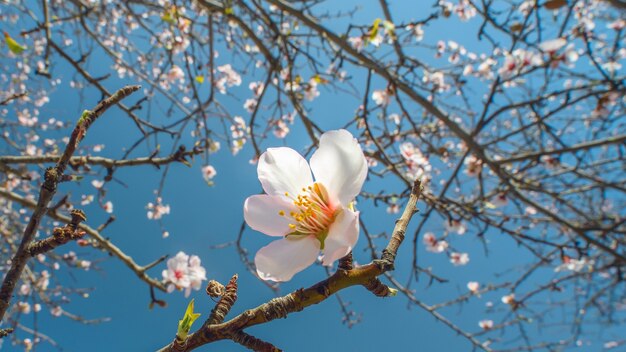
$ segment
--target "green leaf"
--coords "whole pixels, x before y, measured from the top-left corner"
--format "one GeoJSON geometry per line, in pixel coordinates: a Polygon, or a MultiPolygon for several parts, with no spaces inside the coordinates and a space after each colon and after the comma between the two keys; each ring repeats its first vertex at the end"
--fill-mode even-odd
{"type": "Polygon", "coordinates": [[[13,54],[20,54],[27,49],[27,47],[20,44],[16,41],[6,32],[4,32],[5,42],[6,42],[9,49],[13,54]]]}
{"type": "Polygon", "coordinates": [[[378,18],[373,22],[372,28],[370,31],[368,39],[371,41],[372,40],[377,36],[379,27],[382,19],[378,18]]]}
{"type": "Polygon", "coordinates": [[[188,305],[186,311],[182,320],[179,320],[178,328],[176,336],[181,340],[185,340],[190,330],[193,323],[200,317],[199,313],[193,313],[194,307],[194,300],[192,299],[188,305]]]}

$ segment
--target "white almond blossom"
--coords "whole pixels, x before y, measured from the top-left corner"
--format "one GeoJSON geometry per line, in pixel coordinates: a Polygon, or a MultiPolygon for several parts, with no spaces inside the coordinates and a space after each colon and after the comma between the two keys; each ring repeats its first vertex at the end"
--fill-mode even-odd
{"type": "Polygon", "coordinates": [[[255,259],[258,276],[265,280],[279,281],[288,281],[297,273],[314,263],[322,250],[321,264],[328,266],[351,251],[354,247],[359,235],[359,212],[354,210],[352,202],[359,193],[367,175],[367,163],[358,141],[346,130],[328,131],[321,136],[318,150],[311,156],[310,165],[301,155],[291,148],[270,148],[260,156],[258,164],[258,177],[266,194],[252,196],[246,199],[244,206],[244,217],[247,224],[253,229],[270,236],[279,238],[257,252],[255,259]],[[315,182],[311,174],[315,175],[315,182]]]}
{"type": "Polygon", "coordinates": [[[167,260],[167,269],[162,272],[163,279],[167,286],[168,292],[172,292],[174,289],[181,290],[185,289],[185,297],[189,296],[192,289],[197,290],[201,289],[202,281],[206,281],[206,270],[201,265],[201,261],[199,257],[195,255],[190,256],[181,251],[174,257],[167,260]]]}

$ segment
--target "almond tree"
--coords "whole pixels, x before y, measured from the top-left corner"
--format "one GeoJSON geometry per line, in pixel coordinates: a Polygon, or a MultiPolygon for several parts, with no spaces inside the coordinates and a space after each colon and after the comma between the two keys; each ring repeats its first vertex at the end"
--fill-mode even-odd
{"type": "MultiPolygon", "coordinates": [[[[624,159],[626,143],[624,112],[625,4],[622,0],[469,1],[390,2],[381,0],[362,9],[353,4],[318,1],[251,0],[136,1],[36,1],[5,1],[0,8],[0,22],[5,38],[0,56],[0,125],[2,129],[0,184],[3,283],[0,289],[0,314],[5,328],[0,335],[29,349],[35,344],[53,343],[53,339],[21,323],[28,314],[53,314],[91,323],[65,309],[54,293],[81,295],[85,289],[54,279],[61,262],[75,270],[88,270],[102,251],[122,263],[150,288],[149,303],[164,306],[167,294],[179,290],[200,300],[200,288],[219,301],[203,323],[192,326],[197,317],[192,303],[163,351],[187,351],[225,338],[255,350],[278,350],[281,343],[250,335],[246,328],[290,315],[336,295],[348,326],[359,321],[338,293],[360,285],[381,298],[396,295],[464,337],[478,351],[550,350],[574,347],[592,339],[610,349],[625,344],[626,339],[588,336],[591,325],[623,330],[625,302],[626,234],[624,159]],[[164,237],[170,234],[163,221],[171,209],[163,195],[172,165],[195,163],[210,186],[221,165],[210,163],[215,153],[240,154],[259,165],[261,183],[272,202],[254,195],[246,202],[246,218],[224,243],[235,246],[248,270],[275,291],[278,281],[298,280],[297,272],[312,264],[320,250],[329,275],[316,283],[300,282],[304,288],[225,319],[238,296],[237,275],[225,286],[208,278],[197,253],[190,255],[163,247],[163,256],[147,264],[135,261],[132,248],[119,248],[106,234],[113,217],[101,224],[92,224],[83,208],[95,201],[104,213],[113,213],[115,202],[106,195],[121,169],[153,164],[159,176],[155,198],[146,200],[147,217],[159,223],[164,237]],[[312,155],[334,133],[353,135],[357,147],[329,165],[343,165],[358,160],[368,166],[355,176],[369,175],[354,201],[311,161],[315,183],[306,169],[294,168],[302,194],[276,194],[262,174],[269,162],[307,161],[294,152],[269,148],[300,143],[302,155],[312,155]],[[510,264],[488,282],[467,279],[457,297],[427,304],[418,297],[423,283],[450,285],[430,261],[445,255],[452,266],[465,266],[477,255],[488,257],[495,249],[491,242],[502,237],[515,245],[524,265],[510,264]],[[87,131],[106,121],[108,114],[120,114],[131,121],[136,142],[111,157],[99,156],[107,141],[91,146],[79,144],[87,131]],[[293,246],[294,238],[305,237],[311,246],[301,248],[309,260],[294,269],[266,252],[251,258],[243,235],[259,236],[256,229],[293,246]],[[74,118],[50,119],[50,91],[69,85],[85,112],[74,118]],[[479,304],[485,294],[497,294],[502,300],[488,305],[473,330],[461,327],[446,309],[479,304]],[[285,207],[283,228],[268,226],[253,211],[278,204],[285,207]],[[327,117],[319,112],[328,100],[348,105],[354,113],[327,117]],[[395,227],[380,236],[369,229],[400,214],[395,227]],[[82,106],[82,93],[96,91],[103,97],[95,107],[82,106]],[[92,251],[84,257],[62,250],[72,240],[92,251]],[[473,237],[483,244],[483,253],[470,252],[462,238],[473,237]],[[399,246],[410,247],[413,257],[396,264],[399,246]],[[305,130],[308,141],[296,141],[289,137],[297,128],[305,130]],[[558,329],[537,339],[528,328],[558,329]],[[362,203],[379,207],[379,214],[358,212],[362,203]],[[332,237],[334,224],[345,224],[343,237],[332,237]],[[453,31],[465,33],[465,41],[448,40],[453,31]],[[78,197],[67,190],[76,181],[82,193],[78,197]],[[328,239],[341,239],[328,248],[328,239]]],[[[337,143],[340,156],[350,143],[337,143]]]]}

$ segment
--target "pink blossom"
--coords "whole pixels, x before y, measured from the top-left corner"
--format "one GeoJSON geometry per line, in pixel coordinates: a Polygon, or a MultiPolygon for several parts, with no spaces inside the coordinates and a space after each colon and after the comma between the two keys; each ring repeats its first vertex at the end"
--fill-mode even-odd
{"type": "Polygon", "coordinates": [[[567,44],[567,40],[563,38],[559,38],[555,39],[549,40],[543,42],[539,44],[539,48],[540,50],[550,54],[554,54],[555,53],[567,44]]]}
{"type": "Polygon", "coordinates": [[[607,28],[612,29],[618,31],[623,29],[626,28],[626,20],[622,19],[619,19],[607,24],[607,28]]]}
{"type": "Polygon", "coordinates": [[[203,280],[206,280],[206,271],[201,265],[200,257],[193,255],[189,256],[180,250],[175,257],[171,258],[167,261],[167,269],[162,272],[163,280],[168,284],[167,288],[169,293],[176,289],[180,290],[185,289],[185,297],[188,297],[192,289],[199,290],[203,280]]]}
{"type": "Polygon", "coordinates": [[[161,219],[163,215],[168,215],[170,212],[170,207],[171,206],[162,204],[162,199],[161,197],[157,197],[156,202],[156,204],[151,203],[148,203],[147,208],[148,210],[147,215],[148,219],[155,220],[161,219]]]}
{"type": "Polygon", "coordinates": [[[482,170],[482,160],[473,155],[469,155],[465,160],[464,163],[466,166],[465,170],[465,174],[469,176],[478,176],[482,170]]]}
{"type": "Polygon", "coordinates": [[[433,233],[429,232],[428,232],[424,234],[423,238],[423,242],[426,246],[426,249],[430,252],[437,253],[441,253],[445,251],[448,247],[448,245],[447,241],[443,240],[437,240],[433,233]]]}
{"type": "Polygon", "coordinates": [[[506,206],[508,203],[508,199],[506,195],[506,193],[500,193],[493,197],[491,201],[491,202],[494,206],[499,207],[506,206]]]}
{"type": "Polygon", "coordinates": [[[220,74],[219,78],[216,80],[215,84],[220,93],[225,94],[226,92],[226,87],[239,86],[242,82],[241,76],[235,71],[230,64],[227,64],[222,66],[217,67],[217,70],[220,74]]]}
{"type": "Polygon", "coordinates": [[[489,330],[493,328],[494,322],[491,320],[482,320],[480,321],[479,322],[479,327],[483,329],[484,330],[489,330]]]}
{"type": "Polygon", "coordinates": [[[387,106],[390,102],[390,96],[387,90],[374,90],[372,94],[372,98],[377,105],[382,106],[387,106]]]}
{"type": "Polygon", "coordinates": [[[400,153],[405,160],[408,169],[406,173],[407,178],[412,180],[421,179],[430,179],[431,175],[432,167],[427,157],[417,148],[410,142],[405,142],[400,145],[400,153]]]}
{"type": "Polygon", "coordinates": [[[475,16],[477,12],[473,5],[467,0],[460,0],[458,5],[455,6],[454,10],[459,17],[462,21],[466,21],[470,19],[475,16]]]}
{"type": "Polygon", "coordinates": [[[540,160],[544,165],[547,169],[554,169],[558,167],[560,163],[558,159],[550,155],[545,155],[541,156],[540,160]]]}
{"type": "Polygon", "coordinates": [[[469,291],[475,294],[476,293],[477,293],[480,288],[480,284],[478,282],[474,281],[470,281],[469,283],[468,281],[467,287],[469,291]]]}
{"type": "Polygon", "coordinates": [[[387,207],[386,212],[390,214],[397,214],[400,210],[400,209],[399,205],[394,203],[395,204],[391,204],[387,207]]]}
{"type": "Polygon", "coordinates": [[[94,200],[94,196],[92,195],[82,195],[80,204],[84,206],[89,204],[94,200]]]}
{"type": "Polygon", "coordinates": [[[457,266],[461,266],[466,265],[469,261],[469,255],[466,253],[462,253],[454,252],[450,254],[450,261],[453,265],[457,266]]]}
{"type": "Polygon", "coordinates": [[[110,201],[108,201],[102,206],[105,211],[105,212],[109,213],[113,213],[113,203],[110,201]]]}
{"type": "Polygon", "coordinates": [[[169,72],[167,74],[167,81],[169,81],[169,83],[173,83],[177,81],[181,83],[183,83],[185,79],[185,74],[182,69],[178,66],[177,65],[173,65],[169,72]]]}
{"type": "Polygon", "coordinates": [[[591,272],[594,267],[595,261],[586,257],[582,257],[579,259],[574,259],[564,255],[563,259],[563,263],[558,266],[554,270],[555,272],[568,271],[576,272],[580,272],[586,269],[587,271],[591,272]]]}
{"type": "Polygon", "coordinates": [[[276,123],[273,131],[274,135],[278,138],[285,138],[289,132],[290,130],[287,124],[281,119],[281,120],[276,121],[276,123]]]}
{"type": "Polygon", "coordinates": [[[320,251],[322,251],[322,265],[331,265],[352,250],[358,238],[359,231],[358,212],[353,210],[351,203],[359,193],[367,175],[367,163],[357,140],[346,130],[328,131],[322,135],[319,142],[319,149],[311,156],[310,164],[294,150],[289,148],[270,148],[261,155],[258,164],[258,176],[263,188],[267,194],[250,196],[244,203],[244,217],[247,224],[253,229],[273,237],[281,237],[256,252],[255,260],[258,275],[264,280],[288,281],[296,274],[315,262],[320,251]],[[315,177],[314,183],[311,171],[315,177]]]}
{"type": "Polygon", "coordinates": [[[460,220],[454,219],[449,219],[449,220],[444,223],[447,232],[455,232],[459,235],[464,235],[467,229],[467,228],[464,222],[460,220]]]}
{"type": "Polygon", "coordinates": [[[501,301],[505,304],[506,304],[510,305],[515,303],[515,295],[516,294],[512,293],[511,294],[503,296],[501,299],[501,301]]]}
{"type": "Polygon", "coordinates": [[[410,24],[405,27],[406,31],[412,32],[416,42],[417,41],[418,42],[423,40],[424,32],[421,25],[420,24],[412,25],[414,24],[410,24]]]}
{"type": "Polygon", "coordinates": [[[98,189],[102,188],[104,184],[104,181],[98,180],[92,180],[91,185],[97,189],[98,189]]]}
{"type": "Polygon", "coordinates": [[[31,307],[29,303],[27,302],[17,302],[16,305],[17,308],[20,313],[25,314],[29,314],[31,311],[31,307]]]}
{"type": "Polygon", "coordinates": [[[243,107],[245,108],[247,112],[252,113],[254,112],[258,103],[257,99],[247,99],[244,103],[243,107]]]}
{"type": "Polygon", "coordinates": [[[59,306],[54,306],[56,307],[52,308],[50,312],[52,316],[56,317],[60,317],[62,315],[63,311],[63,309],[59,306]]]}
{"type": "Polygon", "coordinates": [[[305,97],[308,101],[312,101],[320,95],[320,93],[318,89],[317,88],[318,84],[316,80],[312,78],[311,80],[310,78],[308,85],[305,86],[304,91],[305,97]]]}
{"type": "Polygon", "coordinates": [[[255,97],[259,97],[262,93],[263,92],[265,87],[263,82],[252,82],[249,84],[249,88],[253,93],[255,97]]]}
{"type": "Polygon", "coordinates": [[[217,172],[214,167],[210,165],[207,165],[202,168],[202,173],[204,180],[208,183],[216,176],[217,172]]]}

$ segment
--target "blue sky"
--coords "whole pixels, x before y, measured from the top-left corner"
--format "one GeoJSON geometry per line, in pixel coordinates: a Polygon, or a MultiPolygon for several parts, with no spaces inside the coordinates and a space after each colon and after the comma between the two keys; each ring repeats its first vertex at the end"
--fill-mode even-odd
{"type": "MultiPolygon", "coordinates": [[[[210,163],[218,169],[214,187],[207,186],[199,170],[204,161],[197,157],[191,168],[178,164],[172,166],[163,193],[164,202],[172,207],[171,214],[164,217],[163,224],[171,237],[162,240],[160,225],[146,218],[146,204],[154,199],[154,190],[158,188],[160,171],[151,166],[118,169],[115,176],[126,185],[113,182],[107,184],[107,200],[113,201],[116,220],[102,233],[142,265],[164,254],[174,255],[179,251],[199,255],[209,278],[225,283],[235,273],[239,274],[239,298],[229,317],[268,301],[275,294],[246,270],[233,246],[215,250],[210,247],[235,240],[242,222],[242,209],[245,198],[262,191],[256,176],[256,167],[248,162],[254,151],[248,146],[235,157],[225,148],[210,157],[210,163]]],[[[93,325],[78,324],[64,317],[54,318],[47,314],[39,314],[37,323],[42,332],[53,337],[65,351],[108,351],[148,351],[157,349],[171,340],[188,302],[181,292],[156,294],[168,303],[167,308],[148,309],[149,293],[147,286],[120,262],[74,244],[69,244],[56,252],[65,253],[71,250],[102,260],[97,263],[98,270],[61,275],[62,283],[94,288],[87,298],[72,297],[65,309],[88,319],[107,317],[112,321],[93,325]]],[[[252,328],[248,332],[287,351],[372,351],[377,350],[470,351],[470,344],[428,313],[408,304],[402,296],[380,299],[358,286],[341,292],[341,296],[361,318],[361,322],[350,328],[343,324],[341,311],[335,297],[287,318],[252,328]]],[[[429,253],[419,246],[419,264],[435,268],[437,274],[451,281],[445,284],[429,286],[425,279],[412,286],[418,299],[430,304],[453,298],[468,291],[465,286],[468,281],[486,282],[499,272],[501,267],[514,268],[525,263],[526,255],[508,238],[496,233],[488,233],[489,256],[482,250],[482,243],[472,232],[456,240],[453,244],[470,253],[471,262],[465,267],[453,267],[446,256],[429,253]]],[[[119,158],[140,134],[124,113],[114,108],[107,112],[91,129],[82,145],[106,144],[103,156],[119,158]]],[[[41,109],[41,118],[54,117],[67,121],[75,121],[83,109],[93,107],[101,97],[92,88],[83,89],[83,102],[75,101],[76,91],[68,86],[72,74],[69,68],[62,64],[55,67],[54,73],[64,81],[50,96],[51,103],[41,109]]],[[[501,291],[475,298],[468,304],[442,310],[443,314],[467,331],[479,331],[478,321],[487,318],[498,320],[508,309],[500,303],[501,291]],[[494,313],[485,313],[485,303],[494,302],[494,313]]],[[[311,117],[324,129],[338,129],[353,116],[359,102],[323,89],[311,117]]],[[[474,18],[474,31],[456,22],[438,21],[426,30],[425,41],[454,40],[477,52],[486,47],[476,39],[476,28],[481,24],[474,18]]],[[[386,214],[385,209],[362,201],[358,207],[371,233],[390,232],[396,219],[386,214]]],[[[279,294],[285,294],[295,289],[312,285],[327,276],[322,266],[314,266],[297,275],[293,280],[282,285],[279,294]]],[[[307,137],[301,125],[296,125],[285,141],[269,139],[261,148],[284,145],[303,151],[307,137]]],[[[74,200],[84,193],[96,194],[90,182],[104,177],[105,170],[95,170],[100,173],[87,178],[78,185],[63,185],[61,191],[71,190],[74,200]]],[[[402,191],[402,184],[390,177],[367,182],[365,190],[374,193],[381,191],[402,191]]],[[[376,2],[367,2],[351,21],[367,25],[381,15],[376,2]]],[[[243,240],[251,254],[271,240],[267,236],[247,229],[243,240]]],[[[410,263],[412,247],[405,245],[399,251],[397,277],[405,280],[410,263]]],[[[410,18],[422,18],[411,1],[392,3],[392,11],[410,18]]],[[[197,310],[206,318],[214,303],[201,291],[194,291],[190,298],[195,298],[197,310]]],[[[85,208],[91,226],[96,227],[109,217],[94,203],[85,208]]],[[[205,348],[205,350],[239,351],[244,349],[228,340],[205,348]]],[[[363,239],[355,250],[355,259],[362,263],[370,260],[363,239]]],[[[112,78],[105,82],[110,90],[135,82],[112,78]]],[[[244,76],[244,84],[233,91],[248,95],[247,84],[251,81],[244,76]]],[[[228,109],[244,112],[240,103],[229,102],[228,109]]],[[[133,156],[147,156],[152,150],[141,147],[133,156]]],[[[163,264],[151,270],[152,276],[161,277],[163,264]]],[[[424,230],[441,232],[443,226],[432,224],[424,230]]],[[[331,25],[342,30],[344,23],[336,21],[331,25]]],[[[374,81],[377,89],[383,87],[382,81],[374,81]]],[[[362,82],[365,76],[357,76],[354,83],[362,82]]],[[[533,330],[530,334],[538,337],[542,332],[533,330]]],[[[92,66],[100,64],[96,56],[92,66]]],[[[39,350],[47,351],[50,347],[45,345],[39,350]]],[[[415,230],[415,221],[408,232],[415,230]]]]}

